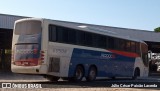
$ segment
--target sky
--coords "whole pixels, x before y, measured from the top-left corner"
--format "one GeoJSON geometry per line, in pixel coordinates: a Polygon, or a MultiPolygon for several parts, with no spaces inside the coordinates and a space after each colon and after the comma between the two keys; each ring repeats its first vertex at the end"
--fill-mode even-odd
{"type": "Polygon", "coordinates": [[[155,28],[160,26],[160,0],[1,0],[0,7],[0,13],[3,14],[7,14],[32,17],[43,18],[44,18],[56,20],[69,21],[76,22],[93,24],[100,25],[110,26],[126,28],[137,29],[144,30],[153,31],[155,28]]]}

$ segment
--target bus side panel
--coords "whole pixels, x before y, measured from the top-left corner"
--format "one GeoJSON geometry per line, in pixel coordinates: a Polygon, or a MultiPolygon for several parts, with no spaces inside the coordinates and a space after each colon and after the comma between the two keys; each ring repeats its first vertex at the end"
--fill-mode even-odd
{"type": "Polygon", "coordinates": [[[61,43],[57,43],[49,42],[49,46],[48,49],[49,47],[48,54],[48,64],[47,64],[50,70],[50,67],[54,69],[56,68],[54,67],[58,67],[59,71],[55,72],[57,71],[51,70],[53,71],[48,71],[48,74],[51,75],[57,76],[60,77],[68,77],[68,72],[70,64],[71,57],[73,49],[74,48],[66,47],[67,45],[64,46],[63,44],[63,47],[61,43]],[[56,60],[53,59],[59,59],[58,61],[60,62],[57,64],[51,63],[56,60]]]}
{"type": "Polygon", "coordinates": [[[69,77],[73,77],[75,69],[78,64],[82,64],[84,66],[85,72],[85,76],[87,75],[89,66],[94,64],[96,65],[98,70],[98,75],[96,76],[101,77],[110,77],[117,76],[121,77],[126,76],[124,77],[132,76],[133,70],[134,70],[134,66],[135,58],[128,57],[121,55],[115,54],[117,53],[108,52],[104,52],[88,50],[74,48],[71,59],[71,61],[70,61],[72,65],[70,65],[69,69],[69,73],[68,75],[69,77]]]}

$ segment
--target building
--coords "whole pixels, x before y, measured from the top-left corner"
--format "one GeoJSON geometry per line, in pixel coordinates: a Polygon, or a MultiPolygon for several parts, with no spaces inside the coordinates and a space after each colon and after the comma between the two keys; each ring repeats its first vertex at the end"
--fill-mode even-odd
{"type": "MultiPolygon", "coordinates": [[[[71,22],[63,21],[53,20],[56,22],[60,24],[63,24],[69,26],[87,26],[95,30],[99,30],[111,32],[115,34],[118,34],[122,36],[126,36],[137,39],[145,41],[148,45],[149,50],[150,50],[154,53],[160,53],[160,33],[158,33],[151,31],[142,30],[134,29],[122,28],[107,26],[96,25],[90,24],[81,23],[71,22]]],[[[12,34],[14,26],[14,22],[19,19],[26,18],[28,17],[18,16],[4,14],[0,14],[0,70],[5,69],[9,69],[10,67],[10,59],[11,55],[9,53],[8,55],[6,50],[10,50],[11,49],[12,39],[12,34]]]]}

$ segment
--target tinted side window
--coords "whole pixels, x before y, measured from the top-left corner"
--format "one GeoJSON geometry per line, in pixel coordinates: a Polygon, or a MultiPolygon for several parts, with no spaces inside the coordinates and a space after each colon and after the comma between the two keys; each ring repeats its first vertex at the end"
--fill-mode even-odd
{"type": "Polygon", "coordinates": [[[130,41],[126,41],[126,51],[131,51],[131,46],[130,41]]]}
{"type": "Polygon", "coordinates": [[[68,32],[63,30],[65,29],[61,27],[57,27],[56,30],[57,28],[57,41],[59,42],[63,42],[61,43],[66,42],[68,41],[68,32]]]}
{"type": "Polygon", "coordinates": [[[114,42],[114,38],[112,37],[108,37],[108,48],[110,49],[114,49],[115,47],[114,42]]]}
{"type": "Polygon", "coordinates": [[[131,52],[135,52],[136,51],[136,47],[135,49],[136,45],[135,42],[131,42],[131,52]]]}
{"type": "Polygon", "coordinates": [[[92,39],[92,33],[86,32],[85,33],[85,45],[90,46],[92,46],[93,42],[92,44],[93,39],[92,41],[93,37],[92,39]]]}
{"type": "Polygon", "coordinates": [[[49,41],[56,42],[57,40],[56,36],[57,38],[57,36],[56,32],[57,34],[56,27],[57,26],[49,25],[49,41]]]}
{"type": "Polygon", "coordinates": [[[87,46],[95,47],[100,48],[104,48],[115,49],[125,51],[123,50],[128,51],[139,53],[140,53],[140,44],[136,42],[132,42],[127,40],[111,37],[98,34],[96,34],[88,32],[72,29],[58,26],[50,25],[49,26],[49,41],[56,42],[72,44],[87,46]]]}
{"type": "Polygon", "coordinates": [[[140,43],[137,42],[136,45],[136,53],[140,54],[140,43]]]}
{"type": "Polygon", "coordinates": [[[125,47],[126,43],[125,45],[125,40],[121,39],[119,41],[119,50],[125,50],[125,47]]]}
{"type": "Polygon", "coordinates": [[[85,33],[82,31],[78,31],[76,32],[77,40],[77,44],[80,45],[85,45],[85,33]]]}
{"type": "Polygon", "coordinates": [[[119,50],[120,49],[119,46],[120,43],[118,42],[120,42],[119,39],[115,38],[114,45],[115,45],[115,49],[119,50]]]}
{"type": "Polygon", "coordinates": [[[100,48],[106,48],[106,37],[102,35],[99,35],[98,37],[98,41],[97,41],[99,49],[100,48]]]}
{"type": "Polygon", "coordinates": [[[98,40],[99,42],[98,38],[98,34],[92,34],[93,42],[93,47],[98,47],[98,40]]]}
{"type": "Polygon", "coordinates": [[[68,35],[68,43],[75,44],[76,44],[76,30],[70,29],[69,28],[68,35]]]}

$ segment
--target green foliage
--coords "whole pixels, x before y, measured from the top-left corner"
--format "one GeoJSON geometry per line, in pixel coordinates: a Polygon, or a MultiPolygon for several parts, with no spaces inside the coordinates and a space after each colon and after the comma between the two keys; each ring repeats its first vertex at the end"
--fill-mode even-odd
{"type": "Polygon", "coordinates": [[[160,32],[160,27],[158,27],[153,30],[156,32],[160,32]]]}

